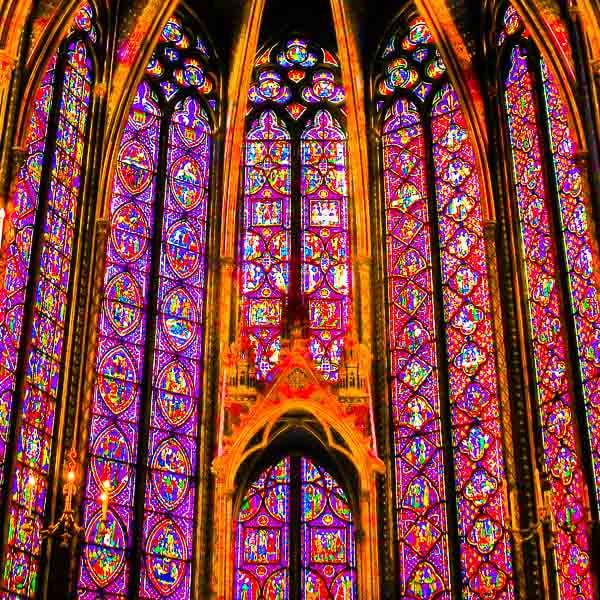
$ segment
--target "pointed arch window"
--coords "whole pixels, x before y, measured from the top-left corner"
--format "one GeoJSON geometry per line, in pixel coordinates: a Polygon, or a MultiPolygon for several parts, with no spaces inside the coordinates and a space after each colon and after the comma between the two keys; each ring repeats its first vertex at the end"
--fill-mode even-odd
{"type": "Polygon", "coordinates": [[[201,36],[194,35],[181,18],[169,18],[137,90],[122,137],[113,182],[102,307],[100,316],[95,387],[90,428],[89,459],[84,504],[84,536],[78,588],[81,595],[107,594],[112,598],[189,598],[191,593],[191,569],[198,470],[197,463],[202,386],[207,220],[212,134],[216,105],[216,75],[211,71],[213,56],[201,36]],[[103,509],[102,493],[108,497],[103,509]]]}
{"type": "Polygon", "coordinates": [[[282,332],[289,321],[304,321],[308,324],[311,354],[318,368],[326,379],[336,380],[350,304],[348,209],[344,92],[339,82],[339,65],[332,53],[298,37],[266,48],[256,62],[254,80],[249,92],[249,111],[245,150],[243,237],[241,244],[243,312],[243,323],[255,355],[257,372],[260,379],[268,379],[278,360],[282,332]]]}
{"type": "Polygon", "coordinates": [[[502,58],[501,84],[504,123],[510,149],[520,251],[526,291],[531,350],[545,467],[551,491],[549,495],[550,509],[555,516],[553,557],[557,567],[557,583],[560,596],[566,598],[593,596],[590,567],[589,513],[587,495],[591,494],[591,505],[597,519],[600,484],[600,293],[598,278],[598,250],[591,232],[591,205],[577,160],[575,138],[569,124],[568,111],[554,76],[531,40],[516,10],[509,4],[501,15],[498,38],[499,53],[502,58]],[[580,412],[586,415],[584,431],[578,430],[576,415],[580,412]],[[589,461],[581,456],[579,439],[583,439],[589,461]]]}
{"type": "Polygon", "coordinates": [[[459,101],[425,22],[418,16],[392,34],[379,57],[380,74],[375,82],[375,121],[380,131],[383,177],[390,381],[400,593],[407,598],[468,596],[506,599],[514,595],[505,465],[501,435],[500,407],[478,163],[459,101]]]}
{"type": "Polygon", "coordinates": [[[26,143],[26,159],[18,171],[10,221],[13,238],[6,248],[6,265],[0,295],[0,502],[3,517],[8,520],[8,536],[1,547],[7,549],[2,557],[1,590],[15,598],[30,598],[36,593],[41,547],[40,534],[46,502],[56,410],[64,374],[61,368],[69,319],[68,300],[81,205],[84,160],[94,74],[92,59],[94,45],[98,36],[93,7],[85,1],[78,8],[65,38],[47,64],[33,101],[26,143]]]}
{"type": "Polygon", "coordinates": [[[311,458],[300,456],[288,456],[265,470],[248,487],[242,499],[237,520],[235,562],[234,600],[241,600],[277,598],[283,600],[290,598],[356,600],[357,594],[354,520],[347,494],[329,472],[311,458]]]}

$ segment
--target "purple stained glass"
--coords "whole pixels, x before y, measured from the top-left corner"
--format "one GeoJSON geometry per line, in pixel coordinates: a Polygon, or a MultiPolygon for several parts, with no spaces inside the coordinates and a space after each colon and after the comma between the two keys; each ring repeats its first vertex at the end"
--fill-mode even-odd
{"type": "Polygon", "coordinates": [[[290,552],[289,542],[290,510],[290,457],[267,469],[249,486],[242,499],[237,521],[234,586],[234,600],[286,600],[290,597],[289,582],[290,552]]]}
{"type": "Polygon", "coordinates": [[[110,235],[107,245],[103,300],[100,318],[96,366],[97,378],[94,392],[90,430],[90,459],[85,490],[84,509],[85,527],[79,587],[82,597],[93,597],[102,590],[116,598],[126,598],[129,573],[129,566],[125,556],[131,551],[131,526],[133,518],[138,431],[148,296],[156,185],[156,175],[161,114],[157,98],[145,81],[138,88],[121,141],[111,200],[110,235]],[[110,486],[110,507],[103,523],[100,495],[107,480],[110,486]]]}
{"type": "Polygon", "coordinates": [[[79,597],[94,598],[99,594],[116,600],[134,594],[140,598],[190,598],[198,449],[203,351],[203,328],[206,275],[206,236],[211,137],[208,109],[201,98],[214,110],[214,78],[208,71],[209,52],[203,42],[189,31],[177,17],[169,18],[132,106],[119,149],[111,205],[111,231],[107,248],[103,306],[99,322],[98,375],[91,418],[90,458],[84,506],[85,541],[82,554],[79,583],[79,597]],[[104,519],[100,498],[105,480],[109,486],[108,512],[104,519]],[[149,410],[149,430],[140,427],[140,409],[143,403],[149,410]],[[134,540],[134,518],[143,514],[140,540],[134,540]],[[140,580],[130,581],[131,562],[139,560],[140,580]],[[148,437],[148,456],[138,455],[138,441],[148,437]],[[140,461],[146,462],[145,481],[136,481],[140,461]],[[144,504],[136,503],[136,489],[143,489],[144,504]],[[155,268],[157,273],[155,291],[151,282],[155,268]],[[150,377],[151,389],[141,380],[150,377]],[[159,78],[158,88],[149,82],[159,78]],[[172,103],[163,111],[163,103],[172,103]]]}
{"type": "Polygon", "coordinates": [[[211,134],[206,115],[196,99],[189,97],[177,105],[171,121],[167,157],[167,185],[163,221],[158,298],[160,302],[157,313],[151,406],[150,438],[143,538],[144,559],[141,577],[140,598],[170,597],[183,600],[191,595],[191,543],[194,532],[195,489],[197,484],[197,469],[196,464],[202,367],[202,329],[205,288],[205,240],[211,134]]]}
{"type": "Polygon", "coordinates": [[[242,243],[242,291],[244,298],[244,317],[247,330],[253,349],[258,372],[261,377],[267,377],[278,360],[281,341],[282,315],[288,292],[290,249],[290,196],[291,192],[290,137],[285,126],[272,111],[264,111],[250,129],[246,137],[245,162],[244,237],[242,243]]]}
{"type": "Polygon", "coordinates": [[[449,598],[454,594],[500,599],[514,597],[508,506],[493,332],[479,182],[475,155],[455,93],[448,82],[444,65],[423,19],[413,18],[404,37],[394,36],[385,49],[377,91],[381,97],[392,96],[383,126],[383,142],[390,342],[397,516],[400,551],[400,584],[403,595],[412,598],[434,597],[449,598]],[[441,439],[442,408],[439,396],[440,383],[448,392],[458,531],[458,540],[450,539],[446,519],[444,467],[440,448],[449,441],[441,439]],[[436,365],[435,312],[442,312],[447,381],[443,381],[436,365]],[[454,591],[449,565],[452,545],[457,544],[462,588],[454,591]],[[439,253],[442,279],[436,282],[432,272],[432,252],[439,253]],[[432,250],[433,236],[429,219],[434,211],[440,247],[432,250]],[[436,306],[434,289],[439,286],[442,291],[442,306],[436,306]],[[434,182],[433,190],[426,184],[431,177],[434,182]],[[434,191],[434,201],[427,198],[434,191]]]}
{"type": "MultiPolygon", "coordinates": [[[[43,235],[40,245],[40,264],[34,291],[31,332],[28,339],[21,420],[16,435],[16,460],[11,489],[7,546],[2,577],[2,588],[15,599],[33,597],[36,592],[41,546],[40,532],[43,522],[51,458],[54,417],[61,376],[61,364],[67,314],[67,299],[73,250],[73,243],[81,184],[80,180],[92,79],[92,66],[88,48],[83,40],[68,43],[65,51],[63,79],[58,109],[57,130],[49,167],[47,209],[43,219],[43,235]]],[[[38,93],[30,133],[37,141],[30,140],[29,150],[35,144],[40,144],[26,164],[33,159],[36,163],[36,172],[30,172],[26,165],[22,171],[24,187],[17,190],[15,210],[17,231],[33,227],[41,177],[43,142],[40,136],[47,126],[47,118],[42,111],[49,111],[52,71],[48,71],[42,86],[43,100],[38,93]]],[[[10,297],[11,306],[13,335],[22,327],[24,290],[27,274],[26,265],[31,253],[31,237],[20,237],[20,263],[13,275],[21,279],[10,297]]],[[[9,388],[4,391],[7,398],[15,392],[9,388]]]]}
{"type": "Polygon", "coordinates": [[[351,277],[349,264],[348,193],[346,154],[346,136],[341,121],[345,96],[341,81],[338,62],[330,52],[302,38],[291,38],[264,51],[257,59],[255,76],[249,91],[249,115],[245,149],[244,218],[241,248],[244,334],[253,350],[258,379],[269,379],[279,359],[282,333],[288,320],[308,322],[311,355],[325,380],[336,380],[350,309],[351,277]]]}
{"type": "Polygon", "coordinates": [[[404,99],[398,99],[390,108],[383,126],[383,164],[384,168],[388,294],[390,317],[390,350],[392,370],[392,404],[397,494],[396,500],[402,592],[413,597],[420,597],[434,591],[442,598],[449,598],[450,582],[446,496],[441,433],[440,404],[435,329],[431,248],[431,233],[428,210],[425,140],[420,116],[414,104],[404,99]]]}
{"type": "Polygon", "coordinates": [[[548,509],[552,512],[554,541],[553,554],[557,565],[559,592],[562,598],[571,599],[594,596],[590,567],[590,544],[587,524],[589,517],[584,499],[587,493],[577,446],[577,436],[575,428],[574,393],[570,379],[567,340],[561,305],[557,250],[552,236],[548,185],[542,168],[543,152],[540,136],[540,124],[536,110],[533,76],[528,65],[528,55],[516,45],[512,50],[504,94],[510,139],[519,219],[519,225],[528,297],[529,323],[532,341],[539,417],[541,422],[544,463],[551,490],[548,509]]]}
{"type": "Polygon", "coordinates": [[[291,597],[300,597],[304,600],[318,599],[325,600],[357,600],[355,533],[352,513],[347,495],[331,475],[310,458],[292,456],[284,458],[274,466],[264,470],[256,480],[250,484],[242,499],[237,520],[235,557],[234,600],[286,600],[291,597]],[[293,565],[300,565],[299,577],[292,577],[293,565]],[[300,590],[291,589],[292,581],[298,582],[300,590]],[[299,540],[299,545],[291,546],[292,539],[299,540]]]}
{"type": "Polygon", "coordinates": [[[302,173],[301,177],[303,254],[302,259],[302,293],[307,305],[310,330],[310,351],[318,368],[326,379],[336,379],[342,353],[343,342],[349,313],[350,285],[348,220],[348,199],[346,165],[346,137],[340,126],[327,110],[319,110],[308,124],[301,138],[301,155],[302,173]]]}
{"type": "Polygon", "coordinates": [[[14,211],[11,219],[15,232],[15,237],[6,250],[6,265],[4,279],[0,288],[0,300],[2,308],[0,312],[0,466],[0,490],[4,481],[5,473],[6,450],[9,437],[15,387],[15,374],[21,338],[26,288],[29,274],[33,237],[33,232],[39,200],[38,195],[42,173],[45,169],[44,158],[48,121],[50,115],[56,63],[56,55],[49,62],[33,101],[33,108],[29,126],[27,142],[27,157],[18,172],[15,193],[13,199],[14,211]]]}
{"type": "Polygon", "coordinates": [[[303,600],[319,599],[324,600],[357,600],[355,536],[353,518],[347,495],[332,476],[309,458],[301,458],[301,562],[302,568],[301,583],[303,600]]]}

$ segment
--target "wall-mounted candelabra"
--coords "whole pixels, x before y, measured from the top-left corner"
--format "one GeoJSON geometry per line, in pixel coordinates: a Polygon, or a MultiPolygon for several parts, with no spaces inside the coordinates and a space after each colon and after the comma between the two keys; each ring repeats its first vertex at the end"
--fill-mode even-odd
{"type": "Polygon", "coordinates": [[[42,538],[57,537],[61,539],[61,547],[65,548],[69,546],[73,538],[81,534],[83,528],[76,522],[73,501],[78,489],[78,483],[80,479],[80,468],[77,458],[77,451],[72,447],[66,454],[63,472],[63,477],[64,483],[63,487],[64,505],[63,511],[58,520],[47,528],[41,531],[42,538]]]}

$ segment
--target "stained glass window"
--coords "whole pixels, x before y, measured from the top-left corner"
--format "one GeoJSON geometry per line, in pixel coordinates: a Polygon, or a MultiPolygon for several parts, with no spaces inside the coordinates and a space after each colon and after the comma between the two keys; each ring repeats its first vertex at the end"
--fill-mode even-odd
{"type": "Polygon", "coordinates": [[[417,17],[390,37],[380,56],[381,74],[376,82],[376,111],[382,134],[389,350],[400,589],[403,598],[448,597],[458,594],[466,597],[513,598],[513,573],[495,355],[478,168],[467,125],[441,57],[423,20],[417,17]],[[460,572],[460,590],[454,587],[453,569],[460,572]],[[448,481],[454,482],[454,489],[447,489],[448,481]],[[453,556],[458,556],[460,563],[453,565],[453,556]],[[445,445],[451,452],[441,452],[445,445]]]}
{"type": "Polygon", "coordinates": [[[579,401],[585,405],[587,431],[584,437],[590,444],[592,461],[590,483],[600,491],[600,419],[600,325],[598,280],[593,266],[598,260],[597,248],[590,233],[590,201],[585,192],[580,169],[575,160],[576,151],[575,140],[568,123],[567,110],[551,72],[529,40],[517,12],[510,4],[503,15],[502,30],[498,38],[506,64],[503,80],[503,99],[510,145],[522,256],[538,409],[544,455],[543,460],[550,487],[548,510],[553,514],[554,555],[561,598],[591,597],[593,593],[590,565],[589,515],[585,466],[579,451],[577,415],[579,401]],[[569,348],[569,327],[574,329],[576,348],[569,348]]]}
{"type": "Polygon", "coordinates": [[[121,141],[113,183],[110,224],[97,357],[97,379],[92,406],[88,469],[84,503],[84,537],[79,584],[80,597],[96,597],[127,598],[132,592],[139,598],[189,598],[198,452],[203,349],[203,315],[206,284],[206,229],[212,125],[214,119],[216,78],[211,71],[211,56],[203,40],[189,31],[179,18],[173,17],[166,24],[136,94],[121,141]]]}
{"type": "Polygon", "coordinates": [[[350,292],[346,142],[344,127],[344,92],[339,83],[339,66],[333,54],[298,37],[268,48],[257,58],[254,80],[249,92],[249,113],[245,147],[244,232],[241,246],[243,310],[244,327],[253,349],[259,378],[268,379],[278,361],[281,339],[286,323],[298,321],[308,324],[311,355],[325,379],[336,380],[349,311],[350,292]]]}
{"type": "Polygon", "coordinates": [[[80,212],[81,174],[90,104],[90,96],[93,77],[91,54],[96,35],[93,10],[89,4],[83,3],[78,8],[67,36],[54,57],[49,61],[34,99],[27,140],[27,156],[18,173],[12,218],[15,236],[7,251],[7,262],[0,314],[0,505],[7,506],[8,530],[2,573],[2,590],[13,598],[31,598],[36,593],[41,547],[40,535],[46,501],[56,409],[62,377],[61,366],[66,332],[69,285],[73,259],[73,242],[80,212]],[[33,281],[31,296],[26,288],[33,281]],[[23,373],[22,385],[18,383],[19,373],[23,373]]]}
{"type": "Polygon", "coordinates": [[[352,512],[347,494],[330,474],[309,457],[291,456],[266,469],[249,486],[242,499],[237,521],[235,563],[234,600],[286,600],[292,597],[327,600],[353,600],[357,598],[355,535],[352,512]]]}

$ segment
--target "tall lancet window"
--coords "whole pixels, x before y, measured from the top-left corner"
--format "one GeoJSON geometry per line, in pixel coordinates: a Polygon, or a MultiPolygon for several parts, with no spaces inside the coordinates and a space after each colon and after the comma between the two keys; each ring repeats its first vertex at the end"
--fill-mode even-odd
{"type": "Polygon", "coordinates": [[[0,293],[0,511],[7,524],[8,538],[1,543],[6,550],[1,557],[1,595],[17,599],[33,597],[36,593],[41,547],[40,532],[43,527],[56,412],[64,374],[61,368],[70,313],[69,290],[82,203],[83,173],[93,77],[92,56],[97,34],[94,9],[85,1],[77,9],[69,31],[56,53],[48,62],[33,100],[26,143],[26,159],[18,171],[11,223],[14,238],[6,249],[6,267],[0,293]]]}
{"type": "Polygon", "coordinates": [[[249,110],[245,149],[243,236],[241,245],[243,310],[244,326],[254,352],[259,379],[268,379],[277,362],[284,328],[294,321],[307,323],[312,357],[325,379],[336,380],[348,316],[350,292],[347,179],[344,98],[337,59],[328,51],[304,39],[293,38],[265,49],[256,62],[254,80],[249,92],[249,110]]]}
{"type": "Polygon", "coordinates": [[[113,182],[110,210],[110,236],[106,251],[106,265],[96,366],[97,376],[92,406],[87,476],[84,504],[84,537],[78,588],[81,597],[140,598],[175,598],[179,600],[190,597],[198,453],[204,334],[203,320],[206,280],[206,225],[216,78],[210,71],[213,57],[203,39],[194,34],[175,16],[167,22],[135,96],[121,140],[113,182]]]}
{"type": "Polygon", "coordinates": [[[400,591],[403,598],[448,598],[456,596],[495,599],[514,597],[507,491],[501,431],[500,405],[481,199],[479,168],[464,116],[441,57],[423,20],[417,17],[390,37],[379,58],[381,73],[375,83],[376,120],[381,134],[381,156],[383,168],[389,354],[395,472],[395,502],[399,556],[400,591]]]}
{"type": "Polygon", "coordinates": [[[501,84],[506,132],[510,147],[518,232],[529,323],[530,341],[545,469],[550,487],[548,510],[553,513],[554,537],[553,553],[557,572],[557,586],[561,598],[593,597],[590,568],[589,504],[597,520],[600,485],[600,296],[598,284],[598,250],[591,231],[590,201],[576,157],[575,137],[570,128],[567,109],[553,74],[531,41],[516,11],[509,5],[503,15],[498,40],[501,62],[501,84]],[[586,414],[583,430],[578,427],[577,413],[586,414]]]}
{"type": "Polygon", "coordinates": [[[346,492],[329,472],[309,457],[291,455],[286,457],[263,471],[254,481],[250,482],[240,504],[236,532],[234,600],[287,600],[291,598],[330,600],[357,600],[355,531],[350,503],[346,492]]]}

